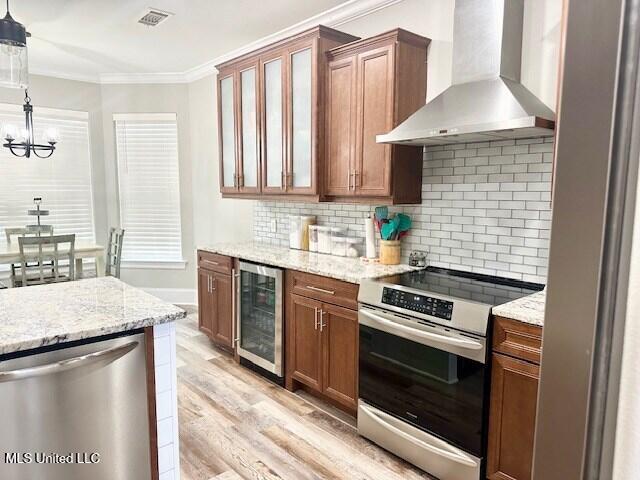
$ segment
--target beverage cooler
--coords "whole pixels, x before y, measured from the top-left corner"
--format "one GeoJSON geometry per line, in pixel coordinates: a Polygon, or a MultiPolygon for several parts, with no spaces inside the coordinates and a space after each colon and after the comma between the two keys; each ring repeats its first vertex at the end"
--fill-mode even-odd
{"type": "Polygon", "coordinates": [[[237,284],[237,335],[238,341],[237,350],[243,364],[255,367],[256,370],[275,381],[281,381],[283,376],[283,273],[281,269],[245,262],[239,262],[239,280],[237,284]]]}

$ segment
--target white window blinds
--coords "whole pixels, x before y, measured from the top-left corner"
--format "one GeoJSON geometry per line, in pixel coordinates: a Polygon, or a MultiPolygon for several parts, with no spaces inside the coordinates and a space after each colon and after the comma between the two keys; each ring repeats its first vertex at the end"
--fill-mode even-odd
{"type": "MultiPolygon", "coordinates": [[[[20,227],[38,222],[36,217],[27,216],[27,210],[34,208],[33,197],[42,197],[43,202],[41,208],[50,210],[50,216],[42,218],[42,223],[54,225],[54,234],[76,234],[76,241],[95,241],[91,179],[91,171],[88,117],[88,113],[44,108],[36,106],[34,110],[34,130],[36,142],[44,142],[44,132],[53,127],[59,132],[59,142],[53,155],[47,159],[42,159],[32,156],[28,159],[13,156],[7,148],[0,147],[0,245],[4,245],[6,241],[4,231],[4,227],[20,227]]],[[[0,104],[0,125],[12,124],[19,129],[24,128],[24,115],[21,105],[0,104]]]]}
{"type": "Polygon", "coordinates": [[[125,229],[122,260],[132,262],[182,262],[178,150],[177,122],[176,114],[114,114],[117,154],[121,227],[125,229]]]}

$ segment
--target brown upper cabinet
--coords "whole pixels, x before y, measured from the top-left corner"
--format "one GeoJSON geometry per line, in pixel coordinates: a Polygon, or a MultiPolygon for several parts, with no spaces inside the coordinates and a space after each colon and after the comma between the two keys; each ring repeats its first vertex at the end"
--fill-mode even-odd
{"type": "Polygon", "coordinates": [[[275,195],[289,195],[314,201],[320,200],[319,159],[323,157],[324,143],[323,129],[324,123],[326,52],[331,48],[356,40],[356,37],[323,26],[319,26],[217,66],[218,70],[218,116],[220,163],[220,188],[224,196],[254,198],[275,195]]]}
{"type": "Polygon", "coordinates": [[[326,157],[324,164],[324,199],[350,202],[421,203],[422,165],[422,147],[376,144],[376,135],[389,132],[426,103],[427,48],[431,40],[401,29],[396,29],[377,36],[334,48],[328,52],[326,127],[325,131],[326,157]]]}

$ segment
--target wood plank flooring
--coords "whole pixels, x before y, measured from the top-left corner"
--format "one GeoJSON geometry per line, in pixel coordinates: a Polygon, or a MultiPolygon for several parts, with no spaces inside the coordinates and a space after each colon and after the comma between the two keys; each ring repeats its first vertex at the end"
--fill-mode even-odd
{"type": "Polygon", "coordinates": [[[181,470],[182,480],[317,480],[321,479],[396,480],[427,479],[431,477],[358,435],[354,427],[353,419],[305,394],[291,393],[236,364],[231,357],[215,348],[206,337],[197,330],[197,316],[192,313],[177,323],[178,375],[178,399],[179,405],[181,470]]]}

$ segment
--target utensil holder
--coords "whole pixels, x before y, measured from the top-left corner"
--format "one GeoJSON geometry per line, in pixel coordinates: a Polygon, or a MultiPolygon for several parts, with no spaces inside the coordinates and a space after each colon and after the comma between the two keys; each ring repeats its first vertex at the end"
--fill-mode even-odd
{"type": "Polygon", "coordinates": [[[380,245],[379,260],[380,264],[389,265],[396,265],[400,263],[401,253],[401,244],[400,240],[380,240],[380,245]]]}

